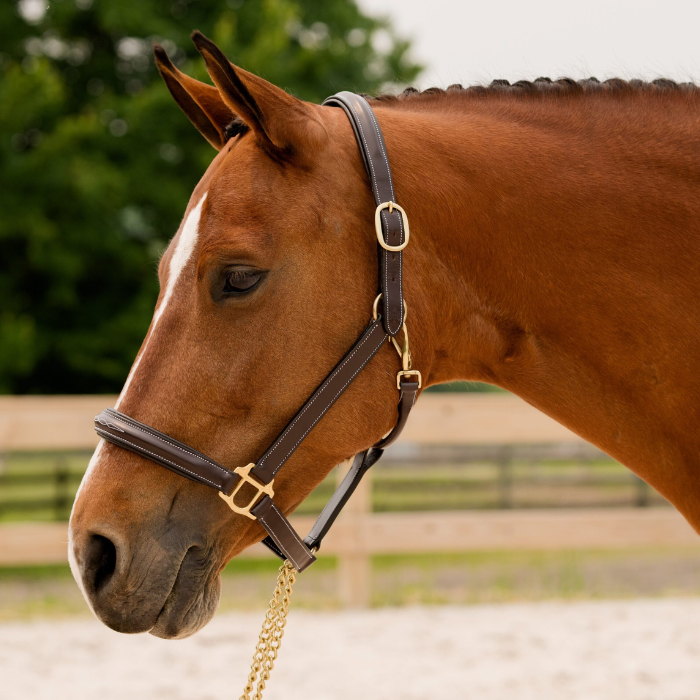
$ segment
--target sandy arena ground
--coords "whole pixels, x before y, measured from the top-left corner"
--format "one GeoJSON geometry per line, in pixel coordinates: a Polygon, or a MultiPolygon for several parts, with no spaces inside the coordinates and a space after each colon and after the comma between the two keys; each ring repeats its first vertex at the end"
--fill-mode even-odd
{"type": "MultiPolygon", "coordinates": [[[[606,602],[519,604],[486,606],[382,609],[358,612],[309,612],[292,609],[281,654],[264,700],[472,700],[700,700],[700,599],[666,599],[606,602]]],[[[239,698],[262,617],[261,613],[220,614],[209,626],[189,640],[168,643],[145,634],[133,637],[113,633],[95,621],[17,623],[0,625],[0,699],[7,700],[218,700],[239,698]]]]}

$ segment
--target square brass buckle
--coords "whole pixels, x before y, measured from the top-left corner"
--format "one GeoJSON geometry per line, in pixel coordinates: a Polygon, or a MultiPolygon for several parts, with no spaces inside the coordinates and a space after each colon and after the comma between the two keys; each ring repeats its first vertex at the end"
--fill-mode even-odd
{"type": "Polygon", "coordinates": [[[261,495],[265,494],[272,498],[274,497],[273,485],[274,479],[267,484],[263,485],[249,475],[249,472],[255,467],[255,463],[249,463],[247,466],[234,468],[234,473],[240,477],[240,481],[236,486],[231,495],[227,495],[219,491],[219,496],[223,499],[234,512],[255,520],[255,516],[250,512],[252,508],[256,503],[261,495]],[[245,482],[257,488],[257,492],[246,506],[237,506],[233,500],[245,482]]]}
{"type": "Polygon", "coordinates": [[[401,390],[401,377],[405,376],[408,377],[412,376],[415,377],[418,384],[418,389],[420,390],[422,386],[422,377],[420,371],[416,370],[402,370],[397,373],[397,389],[401,390]]]}

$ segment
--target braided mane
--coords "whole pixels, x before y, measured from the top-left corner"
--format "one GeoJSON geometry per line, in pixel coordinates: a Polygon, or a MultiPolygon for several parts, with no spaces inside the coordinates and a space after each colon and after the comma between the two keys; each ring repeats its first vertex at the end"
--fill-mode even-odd
{"type": "MultiPolygon", "coordinates": [[[[397,94],[382,94],[374,96],[361,93],[370,103],[379,103],[383,106],[399,106],[407,102],[421,103],[444,98],[448,96],[461,95],[470,97],[501,96],[520,96],[573,95],[597,93],[637,94],[642,93],[695,93],[700,91],[698,86],[690,82],[679,83],[670,79],[660,78],[649,82],[636,79],[627,81],[619,78],[612,78],[601,82],[594,77],[578,80],[563,78],[555,80],[545,77],[540,77],[533,81],[521,80],[511,84],[508,80],[500,79],[494,80],[488,85],[474,85],[465,87],[460,84],[453,84],[445,88],[431,87],[421,91],[410,86],[397,94]]],[[[239,117],[235,117],[225,130],[226,140],[249,131],[248,125],[239,117]]]]}
{"type": "Polygon", "coordinates": [[[388,106],[410,100],[429,100],[455,94],[474,96],[505,95],[512,96],[599,93],[679,92],[696,92],[699,86],[689,82],[681,83],[665,78],[656,79],[650,82],[639,80],[625,80],[616,78],[600,81],[593,77],[577,81],[570,78],[562,78],[555,80],[541,76],[534,81],[520,80],[512,84],[507,80],[494,80],[488,85],[476,85],[465,87],[460,84],[453,84],[445,89],[433,87],[420,91],[412,87],[407,88],[398,94],[383,94],[375,96],[362,95],[371,102],[377,102],[388,106]]]}

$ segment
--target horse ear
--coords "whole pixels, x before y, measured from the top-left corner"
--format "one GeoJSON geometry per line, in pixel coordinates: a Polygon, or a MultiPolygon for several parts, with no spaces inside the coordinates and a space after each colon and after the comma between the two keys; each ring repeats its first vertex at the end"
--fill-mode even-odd
{"type": "Polygon", "coordinates": [[[177,69],[169,58],[164,48],[159,45],[154,45],[154,51],[155,61],[159,71],[173,97],[184,113],[215,149],[220,150],[226,142],[225,132],[227,127],[233,120],[235,116],[223,100],[217,88],[189,77],[177,69]]]}
{"type": "Polygon", "coordinates": [[[287,160],[317,151],[327,138],[327,133],[314,105],[300,100],[261,78],[231,64],[220,49],[199,31],[192,33],[192,40],[205,61],[207,69],[223,100],[256,135],[261,145],[276,159],[287,160]]]}

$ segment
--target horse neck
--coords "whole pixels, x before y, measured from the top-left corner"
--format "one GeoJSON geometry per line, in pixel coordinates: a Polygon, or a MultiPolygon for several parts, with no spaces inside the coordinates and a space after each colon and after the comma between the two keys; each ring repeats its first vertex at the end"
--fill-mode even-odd
{"type": "MultiPolygon", "coordinates": [[[[640,156],[639,143],[646,138],[645,127],[628,116],[620,117],[609,135],[594,109],[578,131],[569,125],[567,113],[528,123],[520,111],[412,113],[389,108],[380,111],[396,183],[397,196],[409,215],[413,235],[405,256],[405,282],[416,367],[424,370],[429,383],[459,379],[491,382],[518,395],[635,470],[681,509],[696,527],[700,527],[700,498],[696,487],[699,449],[697,425],[700,384],[692,369],[700,364],[700,308],[697,281],[700,277],[700,200],[693,189],[699,173],[688,173],[686,154],[657,136],[646,140],[640,156]],[[687,274],[677,275],[678,263],[686,265],[687,274]],[[551,127],[559,118],[565,125],[560,131],[551,127]],[[619,138],[619,129],[627,129],[629,140],[619,138]],[[648,168],[649,162],[670,167],[648,168]]],[[[687,125],[688,148],[700,148],[698,137],[687,125]]]]}

